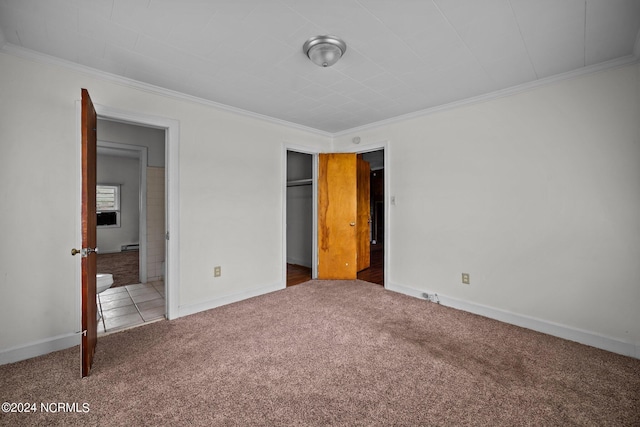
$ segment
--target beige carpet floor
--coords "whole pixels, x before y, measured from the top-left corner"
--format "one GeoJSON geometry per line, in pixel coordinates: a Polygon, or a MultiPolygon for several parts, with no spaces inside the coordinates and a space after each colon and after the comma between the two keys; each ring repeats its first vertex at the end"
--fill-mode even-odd
{"type": "Polygon", "coordinates": [[[79,412],[34,413],[0,413],[0,425],[60,425],[315,426],[640,426],[640,361],[401,295],[362,281],[314,281],[172,321],[163,321],[99,338],[92,376],[80,380],[79,349],[75,348],[0,367],[0,402],[44,403],[59,402],[75,405],[79,412]]]}

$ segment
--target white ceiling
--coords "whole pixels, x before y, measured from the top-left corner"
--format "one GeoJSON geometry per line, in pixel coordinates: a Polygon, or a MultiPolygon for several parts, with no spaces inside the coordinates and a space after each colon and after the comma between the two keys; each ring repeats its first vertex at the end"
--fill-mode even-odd
{"type": "Polygon", "coordinates": [[[0,0],[0,43],[7,52],[31,50],[130,79],[334,135],[349,130],[556,76],[611,61],[621,63],[639,60],[640,0],[207,0],[0,0]],[[319,68],[302,54],[302,45],[310,36],[332,33],[344,39],[348,45],[346,55],[332,68],[319,68]]]}

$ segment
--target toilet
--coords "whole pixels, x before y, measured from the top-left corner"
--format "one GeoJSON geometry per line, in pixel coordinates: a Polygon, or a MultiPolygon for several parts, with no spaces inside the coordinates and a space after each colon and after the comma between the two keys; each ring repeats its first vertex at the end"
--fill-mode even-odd
{"type": "Polygon", "coordinates": [[[104,273],[98,273],[96,276],[96,293],[98,294],[108,289],[112,286],[113,282],[113,276],[112,274],[104,273]]]}

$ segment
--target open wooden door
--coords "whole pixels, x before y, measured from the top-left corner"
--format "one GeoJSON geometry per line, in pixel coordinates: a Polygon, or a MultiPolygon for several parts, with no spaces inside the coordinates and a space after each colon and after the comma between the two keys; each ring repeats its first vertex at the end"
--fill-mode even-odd
{"type": "Polygon", "coordinates": [[[320,154],[318,172],[318,278],[352,280],[357,278],[357,272],[370,266],[370,172],[369,163],[353,153],[339,153],[337,154],[320,154]]]}
{"type": "Polygon", "coordinates": [[[97,220],[96,209],[96,183],[97,139],[96,133],[97,119],[96,112],[87,90],[82,88],[81,137],[82,167],[82,250],[72,250],[72,254],[81,254],[82,294],[82,326],[83,334],[81,343],[82,377],[88,376],[90,372],[97,342],[96,267],[96,254],[97,250],[96,225],[97,220]]]}
{"type": "Polygon", "coordinates": [[[320,154],[318,169],[318,279],[357,279],[357,247],[356,243],[357,197],[356,154],[320,154]]]}
{"type": "Polygon", "coordinates": [[[370,166],[368,162],[364,160],[361,154],[357,156],[357,233],[357,271],[359,272],[370,267],[371,219],[371,208],[370,199],[371,195],[370,184],[370,166]]]}

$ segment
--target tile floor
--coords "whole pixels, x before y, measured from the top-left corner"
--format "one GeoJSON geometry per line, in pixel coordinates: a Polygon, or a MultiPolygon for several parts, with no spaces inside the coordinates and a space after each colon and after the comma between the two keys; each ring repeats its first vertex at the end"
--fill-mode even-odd
{"type": "Polygon", "coordinates": [[[98,334],[112,332],[160,319],[165,318],[165,289],[163,281],[144,283],[111,288],[97,295],[98,311],[103,317],[98,321],[98,334]]]}

